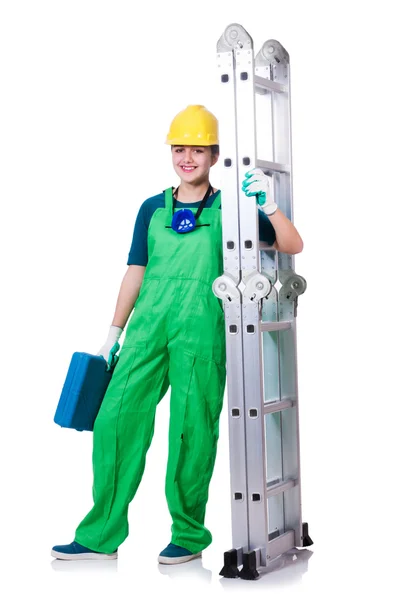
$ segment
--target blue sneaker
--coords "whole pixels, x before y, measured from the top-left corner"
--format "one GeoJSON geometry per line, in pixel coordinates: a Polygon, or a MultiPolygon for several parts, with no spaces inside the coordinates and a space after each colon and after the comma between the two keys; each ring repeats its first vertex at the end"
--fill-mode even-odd
{"type": "Polygon", "coordinates": [[[188,550],[184,548],[174,544],[170,543],[160,554],[158,557],[158,562],[162,564],[178,564],[186,562],[192,560],[196,558],[201,557],[202,553],[201,552],[194,554],[188,550]]]}
{"type": "Polygon", "coordinates": [[[110,554],[103,553],[94,551],[81,545],[74,541],[71,544],[54,546],[52,549],[51,554],[54,557],[58,559],[69,560],[74,560],[99,559],[103,560],[116,559],[117,557],[117,550],[110,554]]]}

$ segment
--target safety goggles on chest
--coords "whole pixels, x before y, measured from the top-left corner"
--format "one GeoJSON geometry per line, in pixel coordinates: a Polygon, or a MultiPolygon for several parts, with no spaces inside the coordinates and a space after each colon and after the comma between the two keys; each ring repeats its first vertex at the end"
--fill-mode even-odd
{"type": "Polygon", "coordinates": [[[213,188],[210,184],[204,197],[201,202],[195,216],[190,209],[183,209],[179,210],[175,213],[175,208],[176,200],[175,195],[179,188],[178,186],[173,195],[172,216],[173,214],[171,228],[178,233],[188,233],[194,230],[197,227],[204,226],[206,225],[197,225],[197,221],[201,214],[209,197],[213,192],[213,188]]]}

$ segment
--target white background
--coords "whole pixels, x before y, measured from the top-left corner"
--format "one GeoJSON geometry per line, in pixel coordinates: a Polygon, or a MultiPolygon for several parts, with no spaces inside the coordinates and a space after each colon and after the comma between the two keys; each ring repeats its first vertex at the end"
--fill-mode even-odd
{"type": "MultiPolygon", "coordinates": [[[[1,365],[1,586],[10,585],[6,597],[105,598],[112,596],[132,598],[155,594],[159,597],[214,597],[226,593],[271,593],[276,597],[334,598],[367,592],[395,598],[393,571],[395,527],[395,309],[395,142],[395,34],[390,2],[291,2],[177,1],[136,3],[124,1],[2,1],[0,7],[0,151],[2,324],[1,365]],[[75,528],[91,506],[91,434],[60,429],[52,420],[73,351],[97,352],[106,339],[127,258],[137,211],[144,199],[177,182],[164,141],[171,118],[189,104],[202,104],[219,115],[216,43],[227,25],[240,22],[253,37],[256,52],[269,37],[281,41],[291,56],[295,224],[306,243],[303,253],[296,257],[296,271],[307,279],[308,289],[299,301],[298,324],[303,518],[308,521],[314,544],[310,560],[253,583],[219,579],[223,552],[231,547],[227,414],[223,410],[218,457],[210,491],[207,522],[215,540],[201,560],[180,567],[158,568],[157,555],[170,539],[170,523],[163,491],[167,451],[168,394],[158,409],[155,434],[142,483],[130,507],[130,535],[119,551],[119,560],[107,564],[54,562],[49,555],[52,545],[72,542],[75,528]]],[[[213,169],[212,184],[220,186],[220,170],[213,169]]]]}

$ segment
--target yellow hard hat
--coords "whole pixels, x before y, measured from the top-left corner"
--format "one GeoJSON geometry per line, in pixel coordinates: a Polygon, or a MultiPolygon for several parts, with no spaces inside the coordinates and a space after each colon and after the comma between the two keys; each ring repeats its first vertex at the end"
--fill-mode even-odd
{"type": "Polygon", "coordinates": [[[215,116],[202,105],[190,105],[185,109],[178,113],[171,123],[169,132],[167,136],[166,143],[170,145],[175,145],[210,146],[219,144],[218,133],[218,122],[215,116]]]}

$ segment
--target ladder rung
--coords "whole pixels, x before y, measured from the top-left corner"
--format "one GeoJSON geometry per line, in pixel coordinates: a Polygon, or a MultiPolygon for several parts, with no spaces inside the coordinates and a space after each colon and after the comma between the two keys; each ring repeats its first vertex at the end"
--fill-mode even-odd
{"type": "Polygon", "coordinates": [[[260,241],[259,244],[259,250],[268,251],[272,251],[276,252],[276,249],[272,246],[270,246],[265,242],[260,241]]]}
{"type": "Polygon", "coordinates": [[[273,540],[269,541],[267,548],[267,555],[269,556],[269,560],[272,560],[277,557],[291,549],[295,547],[295,534],[292,530],[284,533],[273,540]]]}
{"type": "Polygon", "coordinates": [[[288,92],[288,86],[273,81],[256,75],[254,77],[254,81],[255,85],[261,89],[265,89],[277,92],[283,93],[288,92]]]}
{"type": "Polygon", "coordinates": [[[295,405],[295,401],[291,398],[292,399],[285,399],[280,401],[270,402],[264,403],[263,412],[263,414],[269,414],[282,411],[283,410],[290,408],[295,405]]]}
{"type": "Polygon", "coordinates": [[[263,333],[265,331],[269,332],[274,331],[279,331],[291,329],[292,323],[292,321],[282,321],[278,322],[261,322],[260,325],[260,329],[263,333]]]}
{"type": "Polygon", "coordinates": [[[272,172],[289,173],[290,173],[290,165],[268,161],[258,160],[256,162],[256,166],[264,170],[272,172]]]}
{"type": "Polygon", "coordinates": [[[299,480],[295,479],[290,479],[278,484],[270,485],[267,489],[266,493],[268,498],[277,495],[286,491],[296,486],[299,480]]]}

